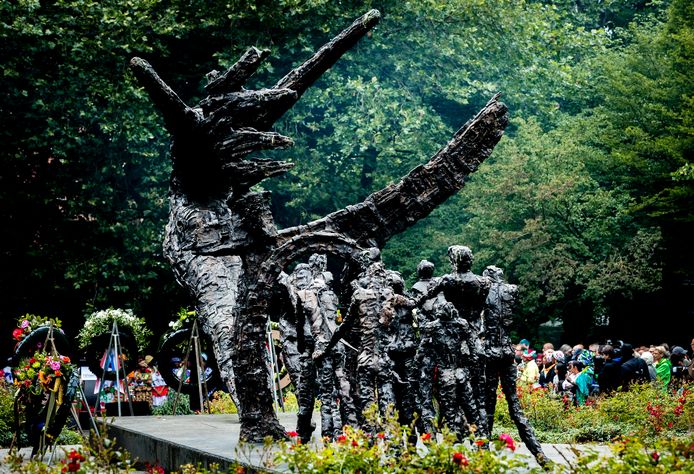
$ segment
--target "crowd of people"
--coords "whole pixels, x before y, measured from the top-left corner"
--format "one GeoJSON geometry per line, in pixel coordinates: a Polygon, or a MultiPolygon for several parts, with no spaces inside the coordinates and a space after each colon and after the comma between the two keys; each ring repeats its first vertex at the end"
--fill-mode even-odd
{"type": "Polygon", "coordinates": [[[545,343],[541,351],[535,350],[527,339],[523,339],[515,347],[519,383],[536,387],[542,387],[570,397],[578,405],[584,405],[590,396],[620,390],[628,390],[632,383],[655,383],[664,391],[694,381],[694,339],[692,339],[690,352],[679,346],[671,347],[665,343],[658,345],[634,347],[630,344],[621,341],[590,344],[587,348],[581,344],[572,346],[565,344],[556,349],[552,343],[545,343]]]}

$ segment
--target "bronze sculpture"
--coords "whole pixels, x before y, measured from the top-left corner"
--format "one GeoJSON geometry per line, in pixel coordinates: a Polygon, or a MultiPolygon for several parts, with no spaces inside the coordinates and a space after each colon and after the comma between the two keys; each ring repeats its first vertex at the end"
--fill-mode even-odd
{"type": "Polygon", "coordinates": [[[180,284],[187,288],[196,300],[196,310],[205,332],[210,335],[222,378],[238,402],[242,440],[261,441],[265,436],[282,437],[286,436],[273,411],[270,376],[264,361],[264,342],[270,300],[282,270],[299,257],[317,252],[332,254],[352,262],[363,247],[382,246],[389,238],[416,223],[463,186],[465,178],[487,158],[502,135],[508,121],[505,107],[496,96],[426,163],[415,168],[400,181],[370,195],[364,201],[303,225],[278,231],[271,213],[268,193],[251,191],[252,185],[290,169],[291,163],[245,158],[256,150],[291,147],[291,139],[268,130],[328,68],[380,21],[380,12],[373,10],[362,16],[307,60],[268,89],[247,90],[242,87],[269,53],[252,47],[225,73],[209,73],[206,97],[195,106],[187,106],[144,59],[132,58],[130,67],[164,117],[166,127],[172,135],[171,157],[173,165],[169,200],[170,212],[163,249],[180,284]]]}

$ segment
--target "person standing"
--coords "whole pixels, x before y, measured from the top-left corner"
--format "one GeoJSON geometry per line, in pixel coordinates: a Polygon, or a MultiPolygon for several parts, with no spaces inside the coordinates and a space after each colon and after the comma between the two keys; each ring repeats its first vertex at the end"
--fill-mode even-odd
{"type": "Polygon", "coordinates": [[[522,355],[524,366],[520,375],[519,382],[528,385],[532,385],[538,382],[539,378],[539,368],[535,360],[536,358],[536,352],[531,350],[532,351],[524,352],[522,355]]]}
{"type": "Polygon", "coordinates": [[[654,360],[654,365],[656,372],[656,380],[665,392],[667,391],[672,377],[672,365],[668,357],[668,353],[664,346],[656,346],[651,350],[654,360]]]}
{"type": "Polygon", "coordinates": [[[613,346],[609,345],[604,345],[600,350],[601,354],[605,361],[598,375],[598,381],[600,393],[610,393],[617,390],[621,384],[620,363],[615,358],[615,352],[613,346]]]}
{"type": "Polygon", "coordinates": [[[656,381],[656,373],[654,365],[654,359],[652,354],[650,351],[646,351],[641,354],[640,358],[646,363],[648,372],[648,377],[650,382],[656,381]]]}
{"type": "Polygon", "coordinates": [[[556,360],[554,356],[555,351],[549,348],[544,350],[542,358],[542,366],[539,373],[539,378],[538,383],[543,387],[548,387],[549,384],[555,384],[556,372],[556,360]]]}

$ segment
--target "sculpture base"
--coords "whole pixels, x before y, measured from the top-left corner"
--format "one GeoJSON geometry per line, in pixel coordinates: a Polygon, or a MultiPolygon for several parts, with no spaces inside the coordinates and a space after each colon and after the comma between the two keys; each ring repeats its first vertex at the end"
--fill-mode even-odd
{"type": "MultiPolygon", "coordinates": [[[[183,464],[200,464],[207,467],[214,463],[219,464],[223,470],[227,470],[235,462],[250,468],[261,468],[265,471],[286,472],[286,467],[276,466],[269,468],[263,464],[263,460],[273,458],[272,454],[278,450],[277,444],[269,448],[270,452],[260,444],[239,445],[239,435],[241,426],[237,415],[188,415],[186,416],[165,416],[132,417],[128,416],[112,419],[108,426],[110,437],[115,437],[118,445],[125,449],[140,462],[153,464],[157,463],[167,470],[176,470],[183,464]]],[[[551,461],[566,465],[576,459],[571,446],[564,444],[542,444],[542,448],[551,461]]],[[[294,430],[296,426],[296,413],[279,413],[279,421],[288,430],[294,430]]],[[[609,455],[610,451],[607,445],[574,445],[582,451],[592,449],[603,455],[609,455]]],[[[523,443],[518,443],[516,454],[526,454],[529,466],[538,466],[523,443]]],[[[313,434],[312,443],[320,443],[320,417],[318,412],[314,412],[313,421],[318,425],[313,434]]]]}
{"type": "MultiPolygon", "coordinates": [[[[273,458],[262,445],[256,444],[239,445],[239,436],[241,425],[237,415],[188,415],[184,416],[159,416],[117,417],[108,422],[109,437],[115,438],[118,445],[126,450],[141,463],[160,464],[165,470],[178,470],[181,465],[186,464],[209,466],[214,463],[226,471],[234,463],[239,463],[250,468],[260,468],[272,470],[263,465],[263,459],[273,458]]],[[[296,426],[296,413],[279,413],[279,421],[289,431],[294,430],[296,426]]],[[[320,417],[318,411],[314,415],[314,421],[320,426],[320,417]]],[[[319,437],[320,427],[314,432],[314,442],[319,437]]],[[[276,445],[272,450],[277,451],[276,445]]]]}

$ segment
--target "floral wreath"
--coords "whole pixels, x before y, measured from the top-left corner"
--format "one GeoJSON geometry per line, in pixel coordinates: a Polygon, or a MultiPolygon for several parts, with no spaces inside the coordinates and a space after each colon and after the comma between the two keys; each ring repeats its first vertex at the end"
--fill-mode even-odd
{"type": "Polygon", "coordinates": [[[34,330],[38,328],[38,327],[51,325],[55,328],[61,328],[61,321],[56,318],[49,318],[27,313],[17,319],[17,328],[13,330],[12,335],[13,339],[20,342],[34,330]]]}
{"type": "Polygon", "coordinates": [[[70,376],[75,369],[71,362],[69,357],[58,355],[50,355],[42,350],[38,350],[31,357],[23,359],[19,364],[18,368],[13,371],[14,377],[14,385],[18,387],[20,391],[23,391],[31,395],[40,395],[43,393],[56,392],[58,397],[58,405],[62,404],[62,392],[60,388],[70,376]]]}
{"type": "Polygon", "coordinates": [[[78,333],[77,338],[80,349],[87,347],[91,340],[97,336],[108,333],[112,330],[113,321],[115,321],[120,329],[126,328],[131,331],[136,341],[139,350],[142,351],[147,345],[147,340],[153,333],[147,328],[145,320],[135,316],[132,310],[128,309],[119,309],[109,308],[109,309],[93,312],[86,319],[84,326],[78,333]]]}

